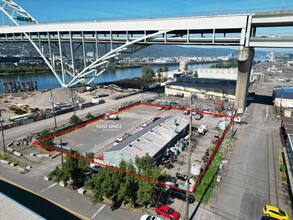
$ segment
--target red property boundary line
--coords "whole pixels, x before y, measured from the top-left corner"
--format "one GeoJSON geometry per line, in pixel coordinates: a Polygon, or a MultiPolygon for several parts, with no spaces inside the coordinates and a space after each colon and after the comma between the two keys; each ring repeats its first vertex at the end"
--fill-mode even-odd
{"type": "MultiPolygon", "coordinates": [[[[145,122],[146,123],[152,120],[159,115],[167,111],[166,107],[169,106],[163,106],[155,104],[147,103],[137,103],[117,111],[115,111],[107,115],[99,117],[93,120],[88,121],[84,123],[65,130],[36,141],[31,144],[41,148],[56,152],[61,153],[74,158],[96,164],[106,168],[130,175],[134,177],[140,178],[154,183],[170,187],[175,189],[182,190],[179,188],[151,178],[138,174],[123,170],[119,168],[104,164],[99,163],[84,157],[62,151],[51,147],[45,146],[40,144],[40,142],[57,137],[64,134],[80,128],[92,123],[106,118],[107,116],[117,114],[126,111],[130,109],[141,105],[145,106],[158,107],[163,107],[166,109],[155,116],[145,122]]],[[[184,191],[189,193],[193,193],[200,182],[205,173],[213,159],[228,130],[229,130],[234,119],[234,116],[228,116],[224,114],[218,114],[210,112],[201,111],[193,110],[187,110],[184,108],[176,108],[172,107],[172,110],[187,111],[190,113],[193,112],[212,115],[218,117],[230,117],[230,122],[225,129],[216,145],[216,146],[211,155],[195,184],[192,191],[188,190],[183,190],[184,191]]],[[[132,132],[140,127],[138,126],[129,132],[132,132]]],[[[108,145],[105,147],[104,148],[108,147],[108,145]]]]}

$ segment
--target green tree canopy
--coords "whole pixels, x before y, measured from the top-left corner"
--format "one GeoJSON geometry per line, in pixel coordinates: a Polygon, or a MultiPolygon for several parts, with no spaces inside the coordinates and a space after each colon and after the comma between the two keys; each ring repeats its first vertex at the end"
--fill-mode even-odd
{"type": "Polygon", "coordinates": [[[79,117],[78,116],[74,114],[74,115],[71,116],[69,120],[69,123],[72,124],[76,124],[81,121],[79,117]]]}
{"type": "Polygon", "coordinates": [[[162,71],[163,72],[168,72],[169,70],[167,66],[163,66],[162,71]]]}
{"type": "MultiPolygon", "coordinates": [[[[52,132],[47,129],[43,130],[39,135],[39,140],[41,140],[54,134],[52,133],[54,132],[52,132]]],[[[44,146],[51,147],[54,145],[54,138],[47,138],[47,139],[40,142],[40,144],[44,146]]]]}
{"type": "Polygon", "coordinates": [[[158,190],[155,182],[151,182],[142,178],[135,177],[135,174],[140,174],[153,179],[158,180],[161,175],[161,170],[157,167],[156,163],[153,158],[148,155],[141,158],[136,157],[134,165],[132,162],[127,163],[123,160],[119,165],[119,169],[128,171],[128,174],[115,170],[116,168],[111,169],[107,168],[102,168],[99,173],[93,175],[92,179],[86,182],[85,187],[92,190],[93,194],[93,201],[94,203],[102,201],[104,197],[112,200],[113,204],[120,204],[124,202],[131,204],[132,206],[139,205],[146,205],[155,201],[158,190]]]}
{"type": "Polygon", "coordinates": [[[155,74],[151,66],[149,65],[145,65],[144,67],[143,65],[141,72],[142,70],[142,74],[141,78],[143,79],[147,79],[148,80],[153,78],[154,76],[155,78],[155,74]]]}

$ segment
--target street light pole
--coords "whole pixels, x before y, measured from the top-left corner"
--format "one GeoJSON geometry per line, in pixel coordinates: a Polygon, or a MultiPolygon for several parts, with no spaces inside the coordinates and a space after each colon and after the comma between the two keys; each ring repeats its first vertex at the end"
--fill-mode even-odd
{"type": "Polygon", "coordinates": [[[63,146],[62,139],[60,139],[61,155],[61,162],[63,166],[63,161],[64,163],[63,158],[63,146]]]}
{"type": "Polygon", "coordinates": [[[71,91],[72,96],[71,100],[72,98],[72,103],[74,114],[75,115],[76,115],[75,106],[75,98],[74,98],[72,89],[70,89],[71,91]]]}
{"type": "Polygon", "coordinates": [[[3,146],[4,156],[6,156],[6,149],[5,144],[4,133],[2,121],[3,121],[2,114],[2,110],[0,110],[0,118],[1,130],[2,136],[3,146]]]}
{"type": "MultiPolygon", "coordinates": [[[[187,183],[186,199],[186,203],[185,218],[183,219],[188,220],[189,218],[189,195],[190,181],[191,163],[192,145],[191,141],[192,127],[192,112],[190,112],[190,116],[189,133],[189,146],[188,163],[188,169],[187,176],[188,174],[187,183]]],[[[192,93],[190,93],[190,111],[192,108],[192,93]]]]}
{"type": "Polygon", "coordinates": [[[50,92],[50,94],[51,96],[49,100],[51,102],[52,106],[53,113],[54,119],[55,129],[57,129],[56,115],[54,105],[54,101],[52,93],[52,89],[50,92]]]}

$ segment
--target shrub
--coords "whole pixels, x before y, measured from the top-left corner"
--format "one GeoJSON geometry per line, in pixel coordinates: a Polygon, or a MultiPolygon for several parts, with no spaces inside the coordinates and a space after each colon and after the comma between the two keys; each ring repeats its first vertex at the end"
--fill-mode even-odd
{"type": "Polygon", "coordinates": [[[280,171],[282,172],[286,172],[286,167],[283,163],[281,164],[280,165],[280,171]]]}
{"type": "Polygon", "coordinates": [[[76,123],[80,122],[80,118],[78,116],[74,115],[72,115],[69,120],[69,123],[72,124],[78,124],[76,123]]]}

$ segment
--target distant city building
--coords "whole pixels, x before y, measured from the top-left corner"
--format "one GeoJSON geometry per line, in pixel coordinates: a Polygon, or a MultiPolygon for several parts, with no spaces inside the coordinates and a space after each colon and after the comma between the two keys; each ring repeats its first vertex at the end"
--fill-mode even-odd
{"type": "Polygon", "coordinates": [[[275,63],[276,61],[276,56],[274,51],[273,51],[269,53],[269,62],[271,63],[275,63]]]}
{"type": "Polygon", "coordinates": [[[183,72],[188,70],[188,58],[184,57],[180,57],[180,61],[179,70],[183,72]]]}
{"type": "MultiPolygon", "coordinates": [[[[172,71],[164,72],[160,72],[162,78],[175,79],[178,77],[179,77],[185,74],[184,72],[176,70],[172,71]]],[[[158,73],[156,73],[157,78],[158,77],[158,73]]]]}
{"type": "Polygon", "coordinates": [[[285,87],[283,88],[278,88],[273,90],[273,100],[274,104],[276,107],[289,108],[293,108],[293,87],[285,87]]]}
{"type": "Polygon", "coordinates": [[[235,99],[236,84],[236,80],[217,79],[207,78],[197,78],[189,76],[180,77],[174,82],[168,83],[165,87],[165,94],[168,95],[175,96],[179,93],[183,93],[184,97],[188,97],[192,95],[199,98],[206,99],[220,99],[224,98],[230,101],[234,101],[235,99]]]}
{"type": "Polygon", "coordinates": [[[198,78],[205,78],[224,79],[233,80],[237,80],[238,69],[236,68],[205,68],[203,69],[199,69],[197,70],[198,76],[198,78]]]}

